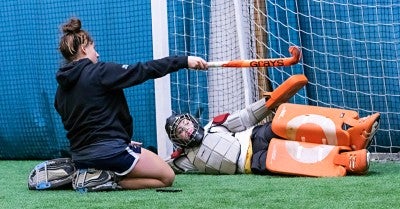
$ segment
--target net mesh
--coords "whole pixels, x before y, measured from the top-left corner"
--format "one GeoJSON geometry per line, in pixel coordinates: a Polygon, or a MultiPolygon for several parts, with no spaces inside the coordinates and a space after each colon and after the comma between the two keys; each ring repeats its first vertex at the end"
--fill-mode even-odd
{"type": "MultiPolygon", "coordinates": [[[[288,47],[292,45],[300,46],[304,57],[298,65],[282,68],[214,69],[207,71],[182,70],[171,75],[171,103],[174,112],[192,114],[203,124],[218,114],[235,111],[260,98],[263,92],[272,90],[293,74],[305,74],[310,83],[289,102],[355,110],[363,117],[375,112],[381,112],[381,124],[369,151],[395,153],[400,151],[400,115],[397,109],[400,103],[399,67],[400,31],[400,3],[396,1],[319,1],[312,0],[300,1],[261,1],[257,0],[231,1],[203,0],[167,0],[169,49],[170,55],[192,55],[204,57],[207,61],[222,61],[236,59],[289,57],[288,47]]],[[[83,28],[88,30],[95,40],[101,60],[127,64],[153,59],[151,1],[50,1],[3,1],[0,10],[2,15],[0,31],[2,69],[0,73],[0,159],[20,159],[53,158],[67,155],[68,143],[61,121],[53,106],[56,85],[55,72],[63,62],[57,49],[60,35],[59,26],[73,16],[79,17],[83,23],[83,28]]],[[[125,90],[134,121],[134,139],[143,143],[146,148],[157,147],[154,92],[153,80],[125,90]]]]}
{"type": "Polygon", "coordinates": [[[269,91],[277,86],[293,74],[305,74],[309,80],[307,87],[299,92],[290,102],[336,108],[343,108],[357,111],[361,118],[376,112],[381,112],[380,127],[369,151],[395,153],[400,150],[399,129],[399,114],[397,110],[399,104],[399,73],[400,23],[398,15],[400,11],[400,5],[396,0],[383,3],[372,1],[250,1],[191,1],[178,0],[170,2],[170,16],[175,24],[170,32],[170,40],[183,39],[178,43],[188,43],[184,45],[171,41],[171,54],[193,54],[204,57],[211,61],[221,61],[237,59],[276,58],[289,56],[288,49],[291,45],[301,46],[303,54],[302,62],[295,66],[282,68],[214,69],[207,72],[189,71],[179,72],[172,76],[173,96],[173,109],[178,112],[188,112],[200,118],[204,125],[210,118],[225,112],[232,112],[259,98],[264,91],[269,91]],[[181,28],[183,33],[178,32],[181,28]]]}

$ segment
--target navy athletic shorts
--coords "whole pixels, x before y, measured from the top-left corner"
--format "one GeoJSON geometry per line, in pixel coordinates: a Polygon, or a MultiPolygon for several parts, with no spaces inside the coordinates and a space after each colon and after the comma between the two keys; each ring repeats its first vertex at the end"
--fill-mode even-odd
{"type": "Polygon", "coordinates": [[[124,151],[113,156],[109,158],[101,159],[92,159],[83,161],[75,162],[75,166],[79,169],[96,168],[94,169],[105,170],[114,171],[116,175],[123,176],[131,172],[134,167],[139,159],[139,155],[141,151],[141,146],[128,146],[124,151]]]}

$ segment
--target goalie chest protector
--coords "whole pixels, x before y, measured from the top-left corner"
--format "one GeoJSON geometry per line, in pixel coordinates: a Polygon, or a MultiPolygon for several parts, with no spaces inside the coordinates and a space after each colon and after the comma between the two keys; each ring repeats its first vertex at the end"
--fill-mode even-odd
{"type": "Polygon", "coordinates": [[[237,163],[240,153],[240,145],[239,141],[228,132],[224,132],[220,133],[210,133],[205,136],[200,147],[194,148],[189,150],[187,154],[188,158],[198,170],[199,172],[211,174],[235,174],[237,169],[237,163]]]}

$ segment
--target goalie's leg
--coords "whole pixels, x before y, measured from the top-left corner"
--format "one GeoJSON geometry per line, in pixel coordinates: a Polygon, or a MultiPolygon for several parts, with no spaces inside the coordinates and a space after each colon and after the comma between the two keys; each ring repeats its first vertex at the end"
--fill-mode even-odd
{"type": "Polygon", "coordinates": [[[281,104],[286,102],[298,92],[303,86],[307,84],[307,78],[303,75],[293,75],[286,80],[272,92],[264,93],[265,98],[259,100],[251,104],[245,108],[241,110],[237,111],[232,114],[223,114],[218,116],[213,119],[213,123],[224,126],[229,130],[233,132],[238,132],[243,131],[257,124],[261,121],[265,119],[269,114],[281,104]]]}
{"type": "Polygon", "coordinates": [[[274,132],[282,138],[297,141],[342,146],[349,146],[354,150],[367,149],[377,129],[378,129],[380,114],[376,113],[367,117],[359,118],[358,113],[354,111],[350,110],[305,105],[284,103],[286,104],[280,105],[272,122],[272,128],[274,132]]]}
{"type": "Polygon", "coordinates": [[[278,136],[272,132],[270,122],[265,124],[254,127],[251,137],[251,145],[252,151],[251,164],[251,172],[255,174],[265,175],[266,174],[270,174],[266,167],[266,160],[267,152],[271,139],[278,136]]]}
{"type": "Polygon", "coordinates": [[[344,176],[348,173],[355,174],[363,174],[367,173],[369,165],[369,157],[367,150],[350,151],[350,147],[315,144],[304,142],[300,142],[276,139],[272,139],[269,146],[266,166],[271,172],[283,174],[304,176],[327,177],[344,176]]]}

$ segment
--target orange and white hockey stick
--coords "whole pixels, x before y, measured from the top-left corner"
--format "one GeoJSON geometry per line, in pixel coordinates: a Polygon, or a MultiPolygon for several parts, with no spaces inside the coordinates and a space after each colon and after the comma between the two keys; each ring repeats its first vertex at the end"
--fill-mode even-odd
{"type": "Polygon", "coordinates": [[[243,60],[219,61],[220,62],[208,62],[208,66],[209,68],[220,67],[229,67],[233,68],[250,67],[275,67],[290,66],[298,63],[301,58],[301,53],[300,49],[296,46],[289,46],[289,51],[292,57],[282,58],[261,59],[243,60]]]}

